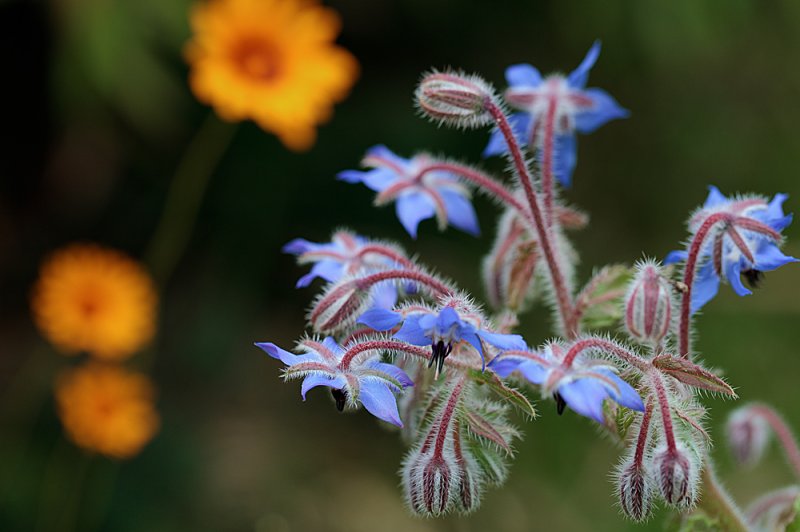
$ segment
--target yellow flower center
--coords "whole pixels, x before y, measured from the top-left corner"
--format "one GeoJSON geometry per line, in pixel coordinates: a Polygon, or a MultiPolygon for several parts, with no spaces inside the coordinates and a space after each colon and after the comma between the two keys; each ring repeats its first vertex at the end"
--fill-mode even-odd
{"type": "Polygon", "coordinates": [[[276,78],[280,74],[281,68],[280,55],[276,46],[269,42],[263,39],[247,39],[241,41],[234,49],[232,55],[233,62],[238,68],[242,74],[255,81],[262,82],[269,82],[276,78]]]}

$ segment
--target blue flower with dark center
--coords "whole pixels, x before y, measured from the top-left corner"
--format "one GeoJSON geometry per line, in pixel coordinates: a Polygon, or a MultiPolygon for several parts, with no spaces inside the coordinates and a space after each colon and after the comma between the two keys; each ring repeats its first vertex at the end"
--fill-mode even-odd
{"type": "MultiPolygon", "coordinates": [[[[722,274],[737,295],[743,296],[753,294],[742,282],[743,276],[751,288],[756,288],[763,277],[763,272],[771,271],[791,262],[798,262],[796,258],[783,254],[779,248],[780,242],[765,234],[750,229],[740,221],[732,221],[730,227],[723,226],[709,236],[701,251],[692,291],[691,312],[696,312],[718,293],[720,281],[722,274]],[[741,238],[741,243],[748,249],[747,255],[733,238],[741,238]]],[[[770,202],[765,198],[753,196],[728,198],[721,193],[717,187],[710,186],[708,196],[702,208],[693,215],[689,223],[690,229],[696,232],[706,218],[714,213],[723,212],[761,223],[779,233],[792,222],[792,214],[784,214],[782,205],[789,196],[777,193],[770,202]]],[[[687,261],[688,250],[671,251],[664,260],[665,264],[687,261]]]]}
{"type": "Polygon", "coordinates": [[[360,403],[374,416],[400,427],[404,426],[399,416],[396,397],[393,392],[398,392],[409,386],[413,386],[413,382],[403,370],[391,364],[381,362],[377,352],[345,364],[343,360],[346,351],[332,338],[328,337],[321,342],[309,339],[301,342],[298,347],[304,354],[297,355],[284,350],[272,343],[258,343],[254,344],[273,358],[280,360],[286,365],[283,377],[287,380],[297,378],[303,378],[301,393],[304,401],[308,391],[315,387],[326,386],[330,388],[338,410],[343,411],[346,405],[355,406],[360,403]]]}
{"type": "MultiPolygon", "coordinates": [[[[505,94],[506,102],[522,112],[511,115],[510,120],[515,136],[520,144],[540,148],[541,136],[545,134],[545,128],[553,132],[554,172],[562,186],[569,187],[576,162],[576,131],[585,134],[592,132],[610,120],[628,117],[629,112],[623,108],[604,90],[596,88],[585,88],[590,70],[600,54],[600,41],[594,43],[580,65],[566,77],[555,73],[544,78],[536,68],[528,64],[513,65],[506,70],[506,79],[510,85],[505,94]]],[[[508,152],[507,144],[499,130],[494,130],[483,156],[499,155],[508,152]]]]}
{"type": "Polygon", "coordinates": [[[542,387],[542,393],[544,397],[552,396],[556,401],[558,415],[562,413],[566,405],[583,416],[591,418],[600,423],[604,423],[603,404],[606,399],[610,399],[625,407],[639,411],[644,411],[644,404],[635,389],[617,375],[617,368],[604,360],[583,358],[579,356],[568,368],[561,363],[567,351],[561,345],[553,343],[544,347],[540,353],[524,353],[505,352],[496,357],[489,363],[488,368],[504,379],[517,370],[527,380],[542,387]]]}
{"type": "Polygon", "coordinates": [[[382,309],[373,309],[366,312],[357,321],[378,331],[384,331],[392,329],[402,321],[402,327],[394,334],[395,338],[413,345],[422,346],[431,345],[432,355],[429,362],[429,367],[435,365],[436,378],[441,371],[446,358],[458,344],[465,343],[471,345],[481,357],[485,368],[484,342],[500,350],[513,349],[521,350],[528,348],[521,335],[494,333],[482,327],[479,320],[463,317],[452,307],[446,306],[437,312],[414,312],[403,318],[403,314],[382,309]]]}
{"type": "Polygon", "coordinates": [[[375,146],[368,151],[363,161],[363,165],[372,168],[366,171],[346,170],[338,174],[337,178],[350,183],[362,183],[378,193],[374,203],[381,205],[395,201],[397,218],[412,237],[416,239],[418,226],[421,220],[435,217],[441,231],[449,224],[472,235],[478,235],[480,231],[476,215],[470,200],[470,191],[453,174],[439,170],[428,170],[434,162],[429,156],[423,154],[407,159],[397,156],[384,146],[375,146]]]}

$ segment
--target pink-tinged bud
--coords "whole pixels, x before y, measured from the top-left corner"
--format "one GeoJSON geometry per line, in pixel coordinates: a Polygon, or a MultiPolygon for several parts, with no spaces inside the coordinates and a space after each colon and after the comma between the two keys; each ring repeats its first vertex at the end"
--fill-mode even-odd
{"type": "Polygon", "coordinates": [[[433,72],[424,76],[416,91],[416,100],[419,108],[427,116],[442,123],[458,127],[474,128],[491,123],[492,119],[486,105],[494,99],[494,92],[486,82],[477,76],[472,76],[451,72],[433,72]]]}
{"type": "Polygon", "coordinates": [[[696,503],[698,472],[698,467],[691,460],[688,452],[680,445],[674,449],[663,447],[657,450],[653,456],[652,471],[662,497],[669,504],[684,509],[692,507],[696,503]]]}
{"type": "Polygon", "coordinates": [[[426,436],[422,445],[410,453],[404,464],[403,471],[403,482],[406,498],[411,509],[417,513],[424,515],[439,516],[449,511],[457,495],[459,481],[456,461],[451,445],[445,446],[437,446],[435,434],[439,431],[433,430],[426,436]]]}
{"type": "Polygon", "coordinates": [[[645,469],[641,465],[637,466],[632,459],[622,465],[618,478],[618,493],[621,508],[626,516],[636,521],[645,521],[650,515],[651,511],[652,489],[651,480],[647,477],[645,469]]]}
{"type": "Polygon", "coordinates": [[[668,280],[662,275],[658,266],[650,261],[637,265],[637,271],[630,285],[625,301],[625,325],[628,332],[632,337],[640,341],[655,344],[659,344],[669,331],[673,315],[674,304],[671,286],[668,280]]]}
{"type": "Polygon", "coordinates": [[[496,308],[506,308],[517,311],[522,309],[532,294],[536,268],[540,258],[540,254],[536,241],[532,239],[518,218],[508,213],[501,220],[496,239],[491,252],[485,258],[483,264],[483,276],[490,303],[496,308]]]}
{"type": "Polygon", "coordinates": [[[727,439],[735,459],[742,465],[751,466],[757,463],[763,455],[770,436],[770,429],[767,420],[751,407],[745,406],[734,411],[728,419],[726,430],[727,439]]]}

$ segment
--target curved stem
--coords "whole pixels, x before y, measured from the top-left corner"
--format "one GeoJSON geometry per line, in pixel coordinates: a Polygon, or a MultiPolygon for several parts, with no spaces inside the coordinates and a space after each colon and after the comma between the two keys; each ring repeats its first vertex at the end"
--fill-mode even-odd
{"type": "Polygon", "coordinates": [[[569,368],[577,356],[586,351],[592,349],[599,349],[614,355],[623,361],[643,372],[648,372],[651,368],[651,364],[646,360],[629,350],[614,342],[600,338],[587,338],[574,343],[567,352],[562,362],[562,367],[569,368]]]}
{"type": "Polygon", "coordinates": [[[569,338],[574,338],[578,332],[578,324],[575,320],[572,298],[565,281],[564,275],[558,262],[553,241],[553,235],[545,224],[542,211],[537,194],[533,186],[533,180],[507,118],[500,108],[494,102],[488,101],[485,106],[494,119],[509,148],[509,153],[518,178],[522,186],[532,214],[534,219],[534,225],[545,259],[555,294],[564,333],[569,338]]]}
{"type": "Polygon", "coordinates": [[[634,458],[634,464],[637,469],[643,466],[644,455],[647,448],[647,442],[649,434],[649,430],[653,409],[653,404],[652,400],[648,400],[643,415],[637,440],[634,458]]]}
{"type": "Polygon", "coordinates": [[[684,358],[689,358],[690,340],[691,302],[694,281],[696,276],[696,269],[700,253],[707,237],[716,224],[729,222],[731,218],[730,213],[721,212],[709,215],[695,234],[691,242],[684,271],[683,282],[686,288],[682,298],[679,325],[679,353],[684,358]]]}
{"type": "Polygon", "coordinates": [[[544,198],[545,219],[548,227],[552,225],[554,217],[554,154],[555,148],[554,144],[555,118],[557,106],[557,101],[555,96],[548,96],[548,105],[543,128],[542,133],[541,145],[542,159],[541,169],[542,173],[542,187],[544,198]]]}
{"type": "Polygon", "coordinates": [[[667,444],[667,447],[670,452],[675,452],[677,448],[674,435],[673,422],[671,414],[671,409],[665,387],[660,373],[656,370],[649,371],[651,384],[655,392],[661,417],[665,439],[667,444]]]}
{"type": "Polygon", "coordinates": [[[418,282],[428,287],[439,295],[446,296],[453,295],[454,291],[449,287],[432,276],[420,271],[412,270],[398,270],[397,269],[383,271],[368,275],[355,281],[358,287],[365,290],[382,281],[389,280],[403,279],[418,282]]]}
{"type": "MultiPolygon", "coordinates": [[[[355,345],[348,349],[339,363],[340,369],[348,369],[356,358],[359,355],[372,350],[397,351],[415,357],[419,358],[425,362],[430,362],[431,352],[429,348],[411,345],[404,342],[392,340],[369,340],[355,345]]],[[[447,366],[462,370],[473,369],[480,369],[479,365],[471,365],[448,358],[445,358],[444,362],[447,366]]]]}
{"type": "Polygon", "coordinates": [[[772,429],[785,453],[787,459],[793,468],[796,475],[800,478],[800,449],[794,436],[789,427],[781,416],[773,409],[769,406],[758,404],[751,407],[752,411],[765,419],[772,429]]]}
{"type": "Polygon", "coordinates": [[[701,476],[702,487],[701,492],[702,494],[697,506],[710,516],[718,519],[723,530],[731,532],[748,532],[750,529],[741,511],[721,484],[713,471],[713,463],[710,456],[706,453],[706,463],[701,476]]]}
{"type": "Polygon", "coordinates": [[[150,266],[157,282],[163,286],[167,283],[184,252],[189,242],[201,203],[211,177],[234,135],[237,126],[222,122],[211,111],[190,142],[176,170],[170,186],[162,215],[145,255],[146,261],[150,266]]]}
{"type": "Polygon", "coordinates": [[[369,244],[362,247],[357,254],[359,258],[371,253],[383,256],[406,268],[413,269],[417,268],[416,264],[404,256],[389,247],[376,244],[369,244]]]}

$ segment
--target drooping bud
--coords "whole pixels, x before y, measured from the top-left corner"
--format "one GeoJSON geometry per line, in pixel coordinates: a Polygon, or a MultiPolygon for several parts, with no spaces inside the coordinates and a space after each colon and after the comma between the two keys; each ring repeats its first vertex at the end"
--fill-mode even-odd
{"type": "Polygon", "coordinates": [[[404,464],[403,473],[403,480],[406,498],[412,510],[423,515],[440,516],[448,511],[456,494],[454,487],[458,479],[452,453],[446,453],[436,452],[434,443],[426,438],[425,443],[410,454],[404,464]]]}
{"type": "Polygon", "coordinates": [[[748,405],[735,410],[729,417],[726,428],[727,440],[735,459],[742,465],[751,466],[757,463],[763,455],[770,436],[770,428],[765,418],[758,414],[757,410],[748,405]]]}
{"type": "Polygon", "coordinates": [[[433,72],[424,76],[417,88],[415,96],[418,107],[427,116],[441,123],[457,127],[472,128],[480,127],[491,122],[492,118],[487,109],[487,103],[494,99],[494,92],[486,82],[477,76],[451,72],[433,72]]]}
{"type": "Polygon", "coordinates": [[[673,314],[674,303],[671,286],[668,280],[660,271],[659,266],[652,262],[645,262],[638,265],[636,273],[629,286],[629,290],[625,299],[625,327],[630,336],[642,342],[656,344],[661,342],[669,330],[673,314]]]}
{"type": "Polygon", "coordinates": [[[515,214],[509,211],[501,218],[496,238],[492,249],[483,262],[483,278],[490,303],[496,308],[506,308],[517,311],[522,309],[532,293],[536,270],[540,255],[536,242],[525,229],[524,225],[515,214]]]}
{"type": "Polygon", "coordinates": [[[350,325],[365,311],[369,301],[369,289],[360,288],[356,279],[345,279],[337,283],[331,285],[322,296],[315,301],[309,314],[309,321],[314,330],[321,333],[330,334],[350,325]]]}
{"type": "Polygon", "coordinates": [[[651,514],[652,484],[643,466],[635,464],[633,459],[627,459],[621,466],[617,480],[618,484],[618,494],[621,508],[628,517],[636,521],[645,521],[651,514]]]}
{"type": "Polygon", "coordinates": [[[699,475],[698,466],[691,461],[690,453],[680,443],[674,450],[664,446],[655,451],[653,458],[652,471],[661,495],[667,503],[682,509],[690,508],[696,503],[697,489],[697,483],[699,475]]]}

